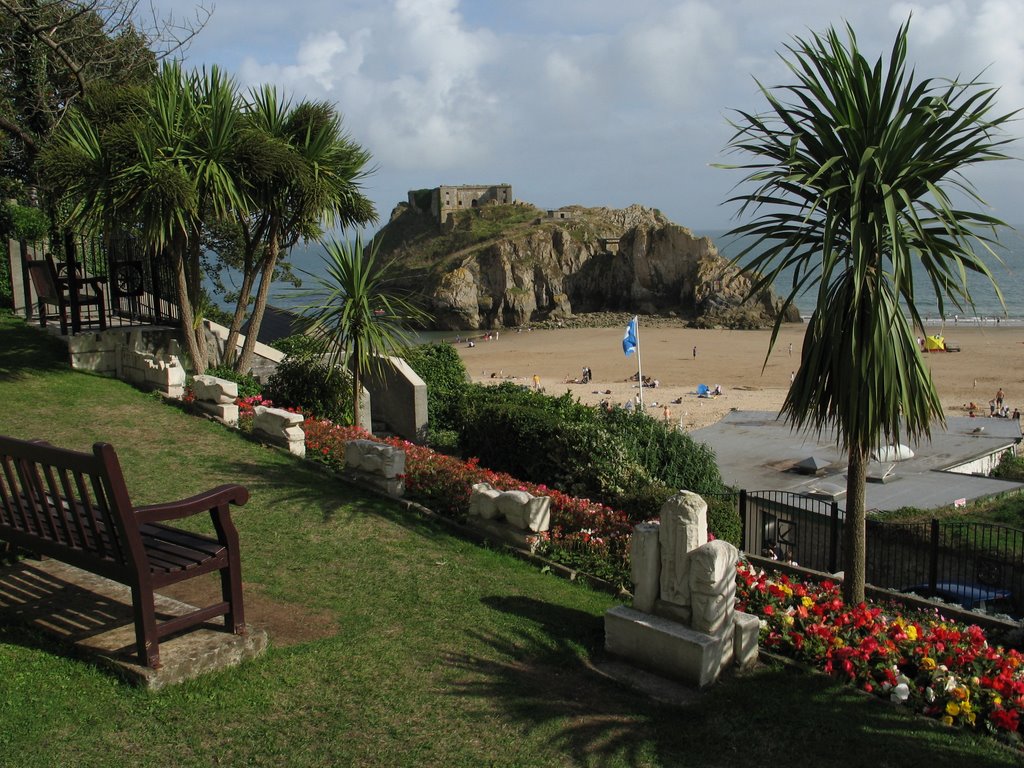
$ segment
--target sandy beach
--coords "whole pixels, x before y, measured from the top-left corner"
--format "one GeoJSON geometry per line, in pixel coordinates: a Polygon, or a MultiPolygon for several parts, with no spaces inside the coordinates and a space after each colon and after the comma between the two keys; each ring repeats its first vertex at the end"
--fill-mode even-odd
{"type": "MultiPolygon", "coordinates": [[[[643,388],[646,412],[663,419],[667,403],[669,420],[688,430],[710,425],[732,410],[779,410],[793,372],[798,366],[805,325],[785,325],[770,356],[766,359],[771,331],[700,330],[678,327],[645,328],[641,317],[640,348],[643,374],[659,381],[658,388],[643,388]],[[710,399],[696,397],[697,385],[722,386],[723,395],[710,399]]],[[[503,330],[497,339],[484,341],[480,335],[471,349],[464,340],[456,346],[474,382],[486,383],[510,380],[531,386],[536,374],[544,391],[555,396],[569,391],[584,403],[597,404],[604,400],[621,405],[638,394],[636,383],[627,380],[637,372],[637,356],[626,357],[622,350],[623,328],[503,330]],[[577,383],[585,366],[591,368],[593,379],[587,384],[577,383]]],[[[965,415],[964,405],[973,401],[983,409],[978,414],[988,415],[988,403],[1002,387],[1008,407],[1024,407],[1024,329],[1021,325],[955,326],[946,324],[945,339],[960,346],[961,352],[928,353],[926,357],[947,415],[965,415]]]]}

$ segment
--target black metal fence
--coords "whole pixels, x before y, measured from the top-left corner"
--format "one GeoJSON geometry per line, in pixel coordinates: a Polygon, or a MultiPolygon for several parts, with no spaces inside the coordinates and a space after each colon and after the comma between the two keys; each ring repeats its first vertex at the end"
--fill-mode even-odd
{"type": "MultiPolygon", "coordinates": [[[[1007,590],[1012,593],[1013,613],[1024,614],[1024,531],[1004,526],[982,523],[950,522],[933,519],[926,522],[909,523],[868,521],[866,528],[866,581],[876,587],[899,590],[917,587],[926,592],[943,583],[979,586],[994,590],[1007,590]]],[[[785,491],[740,491],[735,497],[743,530],[742,539],[744,551],[832,574],[843,568],[843,519],[836,501],[785,491]]]]}
{"type": "Polygon", "coordinates": [[[58,243],[42,242],[21,244],[22,280],[26,313],[31,315],[35,308],[35,302],[27,272],[26,260],[42,258],[47,252],[53,257],[59,276],[66,277],[71,273],[83,277],[104,277],[107,320],[143,324],[172,324],[177,322],[178,312],[174,299],[174,274],[168,259],[161,253],[141,247],[135,239],[125,237],[104,241],[97,237],[67,234],[58,243]]]}

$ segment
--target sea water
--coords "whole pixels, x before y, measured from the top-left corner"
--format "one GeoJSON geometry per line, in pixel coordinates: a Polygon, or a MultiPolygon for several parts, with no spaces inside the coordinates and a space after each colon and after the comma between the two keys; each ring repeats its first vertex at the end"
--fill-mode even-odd
{"type": "MultiPolygon", "coordinates": [[[[1024,229],[1010,230],[1002,230],[999,245],[993,248],[998,258],[992,256],[983,250],[978,253],[982,256],[1002,294],[1005,307],[1001,304],[990,280],[975,273],[968,273],[967,282],[973,305],[958,308],[947,300],[944,307],[945,318],[940,316],[933,288],[922,266],[916,263],[913,275],[915,300],[919,312],[927,324],[944,324],[995,325],[1000,322],[1024,326],[1024,229]]],[[[721,254],[731,259],[742,250],[742,239],[726,237],[726,231],[710,231],[706,234],[713,239],[721,254]]],[[[812,290],[796,297],[795,304],[804,318],[808,317],[815,307],[816,291],[812,290]]],[[[776,292],[782,297],[791,285],[792,270],[784,270],[775,282],[776,292]]]]}
{"type": "MultiPolygon", "coordinates": [[[[945,309],[945,318],[940,318],[932,287],[919,264],[914,274],[916,296],[919,311],[929,324],[962,323],[977,325],[994,325],[1001,322],[1024,326],[1024,228],[1002,231],[1000,244],[995,250],[999,258],[984,257],[1003,295],[1005,309],[1001,305],[991,284],[985,277],[968,273],[968,286],[975,305],[961,310],[947,302],[945,309]]],[[[324,274],[324,246],[318,243],[298,244],[285,258],[303,281],[303,289],[314,287],[315,282],[309,275],[324,274]]],[[[272,288],[270,303],[280,308],[295,309],[309,302],[301,297],[300,291],[285,283],[276,283],[272,288]]],[[[711,230],[700,232],[695,230],[695,234],[711,237],[724,257],[731,258],[742,249],[739,239],[726,237],[726,230],[711,230]]],[[[796,305],[803,317],[808,317],[814,308],[816,293],[812,290],[796,298],[796,305]]],[[[776,283],[776,291],[781,297],[792,275],[784,271],[776,283]]]]}

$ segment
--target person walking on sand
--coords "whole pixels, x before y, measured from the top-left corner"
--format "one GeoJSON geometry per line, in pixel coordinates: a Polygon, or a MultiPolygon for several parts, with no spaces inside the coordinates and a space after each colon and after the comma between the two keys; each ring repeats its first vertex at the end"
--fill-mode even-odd
{"type": "Polygon", "coordinates": [[[693,358],[695,359],[697,355],[697,347],[695,346],[693,346],[692,353],[693,358]]]}
{"type": "Polygon", "coordinates": [[[995,399],[996,403],[996,407],[1001,409],[1003,405],[1004,397],[1004,390],[1000,387],[997,391],[995,399]]]}
{"type": "Polygon", "coordinates": [[[790,342],[788,346],[788,350],[789,356],[792,356],[793,348],[793,344],[790,342]]]}
{"type": "Polygon", "coordinates": [[[540,391],[540,376],[537,374],[533,374],[533,383],[535,391],[540,391]]]}

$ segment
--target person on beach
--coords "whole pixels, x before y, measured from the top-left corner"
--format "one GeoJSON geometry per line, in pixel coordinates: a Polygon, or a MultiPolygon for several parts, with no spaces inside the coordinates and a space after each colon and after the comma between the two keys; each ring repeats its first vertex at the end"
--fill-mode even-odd
{"type": "Polygon", "coordinates": [[[995,399],[996,405],[997,408],[1001,409],[1003,405],[1004,397],[1004,390],[1000,387],[997,391],[995,399]]]}
{"type": "Polygon", "coordinates": [[[695,346],[693,346],[692,353],[693,358],[695,359],[697,355],[697,347],[695,346]]]}
{"type": "Polygon", "coordinates": [[[788,346],[788,350],[789,356],[792,356],[793,348],[793,344],[790,342],[788,346]]]}
{"type": "Polygon", "coordinates": [[[532,380],[533,380],[533,384],[535,391],[540,391],[540,377],[538,374],[534,374],[532,380]]]}

